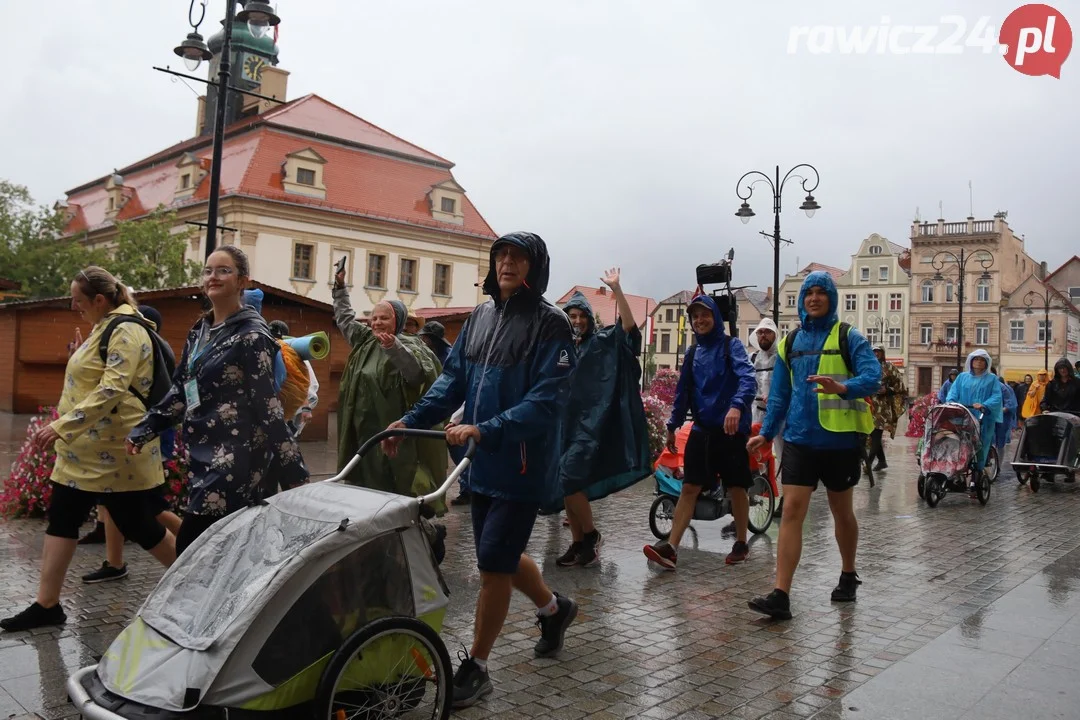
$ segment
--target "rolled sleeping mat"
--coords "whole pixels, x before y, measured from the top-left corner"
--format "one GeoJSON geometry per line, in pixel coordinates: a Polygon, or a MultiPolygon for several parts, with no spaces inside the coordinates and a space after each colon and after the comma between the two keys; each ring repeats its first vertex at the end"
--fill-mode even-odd
{"type": "Polygon", "coordinates": [[[330,352],[330,341],[327,333],[321,331],[310,335],[297,338],[288,338],[284,341],[289,344],[300,356],[303,360],[321,360],[326,358],[330,352]]]}

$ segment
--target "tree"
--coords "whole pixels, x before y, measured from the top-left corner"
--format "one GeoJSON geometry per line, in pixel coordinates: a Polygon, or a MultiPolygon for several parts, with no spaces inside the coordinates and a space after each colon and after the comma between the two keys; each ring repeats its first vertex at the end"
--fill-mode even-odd
{"type": "Polygon", "coordinates": [[[178,226],[177,213],[160,208],[143,219],[132,221],[122,221],[117,224],[118,232],[115,245],[111,250],[112,256],[110,270],[127,285],[138,291],[176,287],[197,284],[201,276],[202,265],[186,259],[187,246],[192,233],[188,228],[175,234],[172,230],[178,226]]]}

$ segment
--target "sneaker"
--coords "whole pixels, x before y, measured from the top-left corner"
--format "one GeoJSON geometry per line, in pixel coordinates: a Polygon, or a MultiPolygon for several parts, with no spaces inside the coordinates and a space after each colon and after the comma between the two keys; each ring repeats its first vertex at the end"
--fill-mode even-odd
{"type": "Polygon", "coordinates": [[[722,537],[728,537],[736,535],[736,526],[734,521],[723,527],[721,531],[722,537]]]}
{"type": "Polygon", "coordinates": [[[493,687],[487,671],[480,668],[476,661],[467,654],[459,651],[459,656],[461,663],[453,678],[452,697],[452,708],[457,709],[467,708],[477,703],[484,697],[492,693],[493,687]]]}
{"type": "Polygon", "coordinates": [[[876,464],[873,468],[874,471],[880,471],[884,470],[888,468],[888,463],[881,461],[876,464]]]}
{"type": "Polygon", "coordinates": [[[556,559],[556,565],[562,567],[570,567],[578,564],[579,555],[582,549],[583,543],[579,542],[572,542],[567,551],[563,555],[556,559]]]}
{"type": "Polygon", "coordinates": [[[661,567],[668,570],[675,570],[677,563],[677,551],[667,541],[662,541],[653,545],[648,545],[643,548],[643,552],[647,558],[661,567]]]}
{"type": "Polygon", "coordinates": [[[788,594],[775,588],[769,595],[752,599],[747,603],[750,609],[773,618],[782,620],[791,619],[792,615],[790,609],[790,600],[788,594]]]}
{"type": "Polygon", "coordinates": [[[451,506],[466,506],[471,504],[471,492],[469,491],[462,490],[457,497],[456,497],[450,502],[451,506]]]}
{"type": "Polygon", "coordinates": [[[731,551],[727,556],[725,560],[726,564],[731,565],[741,563],[748,559],[749,553],[749,545],[745,542],[735,542],[731,551]]]}
{"type": "Polygon", "coordinates": [[[127,576],[128,572],[125,565],[118,568],[111,566],[106,560],[100,569],[82,577],[82,582],[86,584],[91,584],[117,580],[121,579],[127,576]]]}
{"type": "Polygon", "coordinates": [[[596,529],[593,532],[585,535],[577,556],[577,564],[583,567],[591,567],[596,565],[599,561],[599,552],[603,541],[602,536],[596,529]]]}
{"type": "Polygon", "coordinates": [[[572,599],[561,596],[555,592],[558,608],[554,616],[537,616],[537,625],[541,632],[541,636],[534,648],[535,657],[551,657],[557,654],[563,648],[565,632],[578,613],[578,606],[572,599]]]}
{"type": "Polygon", "coordinates": [[[78,540],[77,545],[103,544],[106,542],[105,529],[103,522],[97,522],[94,529],[78,540]]]}
{"type": "Polygon", "coordinates": [[[66,623],[66,616],[60,604],[47,608],[35,602],[25,610],[14,616],[0,620],[0,628],[9,632],[23,631],[45,626],[60,625],[66,623]]]}
{"type": "Polygon", "coordinates": [[[846,573],[842,572],[837,587],[831,592],[831,600],[834,602],[852,602],[856,601],[856,595],[857,587],[862,583],[856,572],[846,573]]]}

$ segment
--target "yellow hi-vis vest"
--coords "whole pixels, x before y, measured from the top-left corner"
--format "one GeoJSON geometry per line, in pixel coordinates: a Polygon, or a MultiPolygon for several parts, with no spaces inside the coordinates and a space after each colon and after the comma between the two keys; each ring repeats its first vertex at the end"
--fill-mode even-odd
{"type": "MultiPolygon", "coordinates": [[[[865,399],[846,399],[834,394],[818,393],[817,397],[819,422],[823,429],[833,432],[854,432],[862,434],[870,434],[874,429],[875,425],[869,404],[865,399]]],[[[842,323],[838,322],[833,325],[821,350],[791,351],[792,359],[799,356],[820,355],[816,374],[829,377],[840,382],[844,382],[852,377],[841,352],[840,343],[840,331],[842,323]]],[[[794,347],[794,336],[798,330],[785,338],[778,349],[778,354],[788,367],[793,388],[795,381],[788,357],[788,346],[794,347]]]]}

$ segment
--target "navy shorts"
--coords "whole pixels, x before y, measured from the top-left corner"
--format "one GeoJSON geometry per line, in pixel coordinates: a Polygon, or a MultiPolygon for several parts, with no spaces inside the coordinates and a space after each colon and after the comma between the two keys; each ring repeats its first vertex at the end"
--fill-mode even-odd
{"type": "Polygon", "coordinates": [[[478,568],[483,572],[513,575],[517,572],[520,559],[529,541],[539,508],[536,504],[500,499],[474,493],[471,502],[471,513],[478,568]]]}
{"type": "Polygon", "coordinates": [[[817,449],[802,445],[787,442],[784,446],[782,461],[783,472],[781,476],[783,485],[810,487],[815,491],[820,481],[829,492],[844,492],[856,486],[861,478],[863,460],[861,447],[849,449],[817,449]]]}

